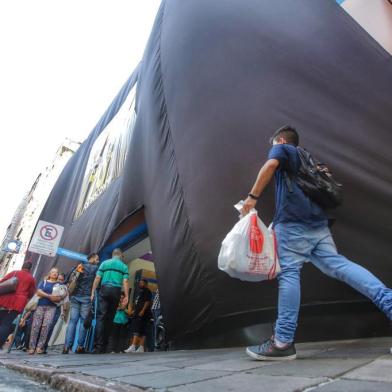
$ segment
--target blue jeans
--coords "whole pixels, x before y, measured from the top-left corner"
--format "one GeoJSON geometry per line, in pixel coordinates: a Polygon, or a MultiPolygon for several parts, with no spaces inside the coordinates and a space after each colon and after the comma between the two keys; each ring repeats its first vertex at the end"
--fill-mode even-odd
{"type": "Polygon", "coordinates": [[[87,332],[83,325],[85,319],[89,313],[91,306],[91,302],[90,297],[86,296],[72,296],[70,302],[70,319],[67,327],[65,341],[65,347],[71,348],[74,342],[76,328],[80,318],[80,322],[78,340],[78,346],[84,346],[85,339],[87,332]]]}
{"type": "Polygon", "coordinates": [[[329,229],[326,225],[317,228],[295,223],[282,223],[275,226],[281,268],[282,270],[278,277],[279,285],[278,318],[275,328],[275,335],[278,340],[284,343],[291,343],[294,339],[300,304],[300,274],[303,263],[309,261],[328,276],[341,280],[368,298],[392,320],[392,290],[388,288],[370,272],[359,265],[352,262],[337,252],[336,247],[329,229]]]}

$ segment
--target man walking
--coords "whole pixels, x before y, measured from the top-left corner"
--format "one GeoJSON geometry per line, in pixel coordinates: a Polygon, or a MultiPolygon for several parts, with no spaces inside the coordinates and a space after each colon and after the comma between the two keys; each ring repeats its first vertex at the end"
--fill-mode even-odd
{"type": "Polygon", "coordinates": [[[128,304],[129,296],[128,268],[122,260],[123,256],[121,249],[115,249],[112,254],[112,258],[103,262],[97,272],[93,285],[91,293],[91,300],[93,300],[96,289],[101,281],[101,286],[99,296],[96,329],[96,344],[95,353],[105,353],[114,317],[118,306],[121,294],[122,288],[124,293],[124,303],[128,304]]]}
{"type": "Polygon", "coordinates": [[[65,343],[63,350],[63,354],[68,354],[73,345],[75,336],[76,329],[79,319],[80,319],[78,342],[76,353],[84,353],[84,345],[87,332],[86,328],[84,326],[84,321],[90,312],[91,306],[91,292],[94,280],[98,269],[99,257],[97,253],[92,253],[87,257],[88,263],[77,266],[78,275],[75,287],[71,295],[70,304],[70,317],[66,332],[65,343]]]}
{"type": "Polygon", "coordinates": [[[310,261],[323,272],[329,276],[343,281],[367,297],[386,314],[388,318],[392,320],[392,291],[366,269],[352,262],[338,253],[327,223],[327,217],[322,208],[308,198],[294,180],[288,184],[287,177],[295,179],[300,167],[300,161],[297,149],[299,142],[299,136],[294,127],[286,126],[275,132],[271,139],[273,145],[269,153],[268,159],[261,169],[254,184],[243,206],[243,213],[247,214],[256,204],[261,194],[274,176],[276,184],[276,209],[273,222],[278,243],[278,249],[281,267],[282,271],[278,277],[279,285],[278,318],[276,322],[274,336],[258,346],[248,347],[246,351],[248,355],[257,360],[279,360],[296,359],[294,340],[300,304],[300,274],[303,262],[310,261]]]}

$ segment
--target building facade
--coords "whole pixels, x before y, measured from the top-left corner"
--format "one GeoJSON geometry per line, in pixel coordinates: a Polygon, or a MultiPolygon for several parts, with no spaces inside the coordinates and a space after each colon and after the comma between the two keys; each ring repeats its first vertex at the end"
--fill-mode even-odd
{"type": "Polygon", "coordinates": [[[23,198],[14,215],[7,230],[1,245],[0,260],[0,277],[14,270],[20,269],[23,263],[29,243],[39,217],[46,202],[61,172],[69,160],[77,150],[81,143],[66,139],[57,150],[53,159],[37,177],[32,187],[23,198]],[[14,243],[18,245],[16,249],[9,245],[14,243]]]}

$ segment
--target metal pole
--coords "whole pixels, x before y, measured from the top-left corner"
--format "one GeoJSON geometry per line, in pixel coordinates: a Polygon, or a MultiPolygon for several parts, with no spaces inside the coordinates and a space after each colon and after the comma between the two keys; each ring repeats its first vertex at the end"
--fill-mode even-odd
{"type": "Polygon", "coordinates": [[[40,254],[35,266],[33,274],[34,277],[36,277],[36,275],[40,262],[41,262],[42,254],[40,254]]]}

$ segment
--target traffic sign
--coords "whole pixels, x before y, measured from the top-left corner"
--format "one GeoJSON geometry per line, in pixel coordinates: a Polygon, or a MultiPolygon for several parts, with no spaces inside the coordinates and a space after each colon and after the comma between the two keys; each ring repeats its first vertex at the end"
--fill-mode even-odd
{"type": "Polygon", "coordinates": [[[28,250],[32,252],[48,256],[53,257],[55,256],[63,233],[64,227],[59,225],[54,224],[44,221],[40,220],[37,225],[30,243],[28,250]]]}

